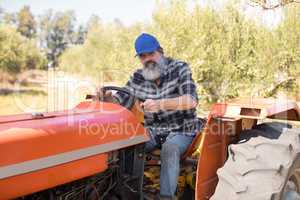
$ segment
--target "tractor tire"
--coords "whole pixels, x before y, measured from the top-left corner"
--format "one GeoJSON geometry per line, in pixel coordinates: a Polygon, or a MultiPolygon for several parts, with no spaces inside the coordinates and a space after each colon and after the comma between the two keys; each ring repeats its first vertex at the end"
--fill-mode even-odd
{"type": "MultiPolygon", "coordinates": [[[[243,142],[233,144],[228,147],[228,158],[223,167],[218,170],[217,172],[219,180],[214,194],[211,198],[211,200],[300,200],[300,129],[283,128],[280,135],[274,139],[272,138],[265,137],[267,129],[261,129],[246,130],[249,132],[244,134],[254,135],[255,136],[243,142]]],[[[263,124],[262,127],[267,128],[263,124]]]]}

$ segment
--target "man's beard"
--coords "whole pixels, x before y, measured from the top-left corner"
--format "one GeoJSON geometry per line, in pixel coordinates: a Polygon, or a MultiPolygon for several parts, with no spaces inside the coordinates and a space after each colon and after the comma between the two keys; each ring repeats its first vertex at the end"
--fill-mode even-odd
{"type": "Polygon", "coordinates": [[[162,62],[158,63],[151,61],[149,61],[145,63],[143,68],[142,70],[142,74],[145,79],[151,81],[157,80],[162,75],[163,71],[163,64],[162,62]]]}

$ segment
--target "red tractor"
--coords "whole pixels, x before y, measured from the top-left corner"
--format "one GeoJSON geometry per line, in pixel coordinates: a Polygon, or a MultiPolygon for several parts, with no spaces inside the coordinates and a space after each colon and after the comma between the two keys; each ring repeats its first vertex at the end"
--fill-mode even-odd
{"type": "MultiPolygon", "coordinates": [[[[143,113],[137,101],[126,108],[117,104],[106,102],[94,98],[80,103],[73,109],[60,112],[27,114],[0,117],[0,199],[24,199],[39,200],[50,199],[71,200],[110,199],[114,200],[137,199],[149,199],[149,194],[155,194],[159,188],[158,182],[159,176],[159,151],[145,154],[144,145],[149,139],[148,134],[143,125],[143,113]]],[[[300,199],[300,129],[292,128],[291,123],[300,120],[300,111],[296,103],[288,100],[264,99],[250,99],[226,103],[219,103],[214,105],[206,120],[201,120],[205,125],[182,158],[181,174],[178,180],[178,190],[177,195],[179,199],[214,200],[254,199],[293,200],[300,199]],[[273,119],[277,122],[264,122],[273,119]]],[[[129,93],[125,89],[116,87],[107,87],[103,89],[129,93]]]]}

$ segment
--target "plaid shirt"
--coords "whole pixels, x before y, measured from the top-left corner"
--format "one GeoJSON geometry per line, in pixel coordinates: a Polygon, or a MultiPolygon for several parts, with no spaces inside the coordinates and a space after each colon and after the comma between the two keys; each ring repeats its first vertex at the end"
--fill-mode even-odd
{"type": "MultiPolygon", "coordinates": [[[[173,98],[185,95],[189,95],[197,101],[198,101],[196,86],[193,80],[191,71],[187,63],[169,58],[164,58],[165,66],[164,72],[160,78],[160,82],[158,86],[154,81],[145,80],[142,74],[142,69],[136,70],[127,83],[125,87],[133,93],[139,101],[144,101],[147,99],[155,99],[153,100],[168,98],[173,98]]],[[[165,110],[155,113],[145,112],[145,127],[151,132],[155,131],[155,134],[167,135],[171,133],[182,134],[194,136],[201,127],[196,115],[196,109],[190,109],[188,110],[165,110]]],[[[113,96],[117,98],[121,105],[126,105],[130,98],[126,95],[122,93],[117,93],[113,96]]]]}

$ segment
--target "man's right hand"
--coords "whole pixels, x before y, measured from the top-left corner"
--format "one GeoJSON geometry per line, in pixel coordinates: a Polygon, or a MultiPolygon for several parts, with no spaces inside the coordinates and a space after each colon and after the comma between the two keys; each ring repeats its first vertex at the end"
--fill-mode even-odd
{"type": "Polygon", "coordinates": [[[113,91],[105,91],[105,93],[102,87],[98,87],[100,88],[97,88],[96,95],[97,100],[108,102],[112,102],[117,103],[117,101],[115,97],[113,97],[112,92],[113,91]]]}

